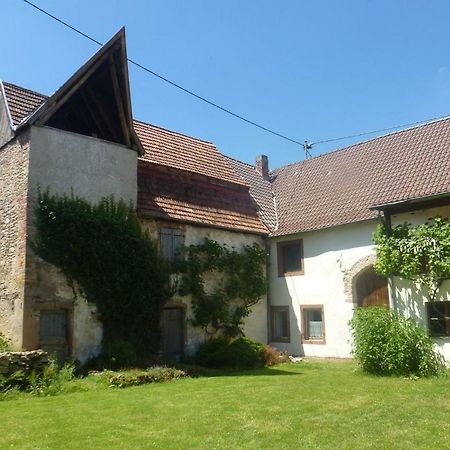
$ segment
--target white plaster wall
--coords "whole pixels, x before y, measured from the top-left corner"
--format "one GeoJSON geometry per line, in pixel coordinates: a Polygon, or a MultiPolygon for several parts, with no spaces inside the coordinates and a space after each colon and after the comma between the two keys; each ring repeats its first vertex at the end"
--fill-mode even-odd
{"type": "MultiPolygon", "coordinates": [[[[221,244],[225,244],[238,250],[245,245],[251,245],[255,242],[263,247],[265,246],[264,239],[259,236],[250,234],[218,229],[171,222],[165,222],[149,220],[143,220],[143,226],[149,231],[152,238],[158,240],[158,227],[162,226],[169,227],[179,227],[183,229],[185,233],[185,246],[200,244],[207,238],[217,241],[221,244]]],[[[252,312],[245,320],[243,329],[246,336],[263,343],[268,343],[267,310],[267,296],[263,296],[259,302],[252,307],[252,312]]],[[[185,351],[187,355],[194,354],[199,344],[205,340],[207,336],[202,330],[189,324],[193,317],[192,305],[189,297],[185,297],[179,298],[175,297],[172,303],[185,306],[187,328],[186,329],[185,351]]],[[[209,284],[213,284],[215,280],[206,280],[206,290],[209,284]]]]}
{"type": "MultiPolygon", "coordinates": [[[[389,284],[391,307],[394,311],[404,314],[406,318],[411,318],[427,329],[427,317],[425,304],[428,300],[428,295],[425,289],[421,286],[414,282],[397,277],[392,277],[389,284]]],[[[408,213],[404,213],[392,216],[392,225],[394,226],[406,222],[417,225],[437,216],[450,217],[450,206],[418,210],[408,213]]],[[[437,348],[443,355],[446,360],[450,363],[450,337],[443,337],[441,338],[433,338],[437,348]]],[[[436,301],[450,301],[450,279],[443,283],[438,292],[436,301]]]]}
{"type": "Polygon", "coordinates": [[[44,190],[49,188],[51,193],[66,194],[70,195],[73,189],[74,194],[95,204],[104,197],[108,197],[112,195],[117,199],[121,198],[126,202],[136,204],[137,194],[137,153],[123,146],[98,139],[56,129],[44,127],[31,127],[31,134],[29,180],[29,190],[31,198],[35,198],[38,187],[44,190]]]}
{"type": "Polygon", "coordinates": [[[90,359],[99,355],[102,349],[102,340],[103,334],[101,322],[97,319],[97,309],[95,304],[89,303],[83,298],[77,298],[74,303],[73,316],[73,320],[74,324],[73,331],[72,350],[73,358],[79,361],[82,365],[90,359]]]}
{"type": "Polygon", "coordinates": [[[269,277],[270,284],[269,293],[269,306],[290,306],[290,343],[271,343],[276,347],[285,350],[294,355],[329,357],[350,357],[351,347],[348,321],[352,318],[354,305],[351,293],[344,286],[344,278],[354,265],[374,253],[372,234],[375,229],[376,221],[369,221],[316,231],[271,239],[269,277]],[[303,238],[304,260],[304,275],[278,277],[277,260],[277,242],[294,240],[303,238]],[[301,340],[301,326],[300,305],[323,305],[326,344],[303,344],[301,340]]]}

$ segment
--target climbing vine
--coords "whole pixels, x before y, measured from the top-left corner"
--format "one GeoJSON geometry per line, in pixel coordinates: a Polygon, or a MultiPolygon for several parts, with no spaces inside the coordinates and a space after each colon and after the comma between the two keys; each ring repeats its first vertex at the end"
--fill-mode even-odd
{"type": "Polygon", "coordinates": [[[265,250],[256,244],[244,246],[240,253],[234,249],[210,239],[206,239],[202,245],[193,245],[185,249],[186,257],[179,267],[182,274],[179,289],[180,296],[191,294],[194,317],[192,324],[201,328],[210,335],[219,332],[232,337],[242,335],[243,319],[249,315],[253,306],[267,290],[267,283],[265,275],[265,268],[266,254],[265,250]]]}
{"type": "Polygon", "coordinates": [[[377,253],[377,259],[374,265],[374,270],[382,276],[396,275],[420,283],[426,287],[430,300],[434,301],[438,291],[443,281],[450,278],[450,219],[436,217],[423,224],[415,226],[405,223],[394,227],[390,232],[385,225],[379,224],[374,235],[377,253]]]}
{"type": "Polygon", "coordinates": [[[115,346],[124,347],[131,346],[133,351],[141,355],[148,355],[157,351],[159,347],[161,306],[170,296],[170,276],[166,266],[159,256],[154,242],[141,229],[136,215],[132,207],[112,198],[104,199],[97,205],[92,205],[83,199],[72,196],[53,196],[47,192],[40,193],[36,214],[37,235],[33,247],[38,255],[61,269],[73,286],[79,286],[88,300],[96,304],[99,318],[103,325],[103,347],[106,352],[115,346]]]}

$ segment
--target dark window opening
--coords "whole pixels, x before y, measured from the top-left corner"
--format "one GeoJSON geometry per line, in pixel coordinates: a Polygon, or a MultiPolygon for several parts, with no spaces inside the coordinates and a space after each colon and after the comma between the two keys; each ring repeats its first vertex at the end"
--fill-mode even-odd
{"type": "Polygon", "coordinates": [[[430,335],[435,337],[450,336],[450,301],[439,301],[435,302],[428,302],[427,307],[428,327],[430,335]]]}
{"type": "Polygon", "coordinates": [[[271,340],[274,342],[290,342],[290,329],[289,310],[289,306],[271,306],[271,340]]]}
{"type": "Polygon", "coordinates": [[[278,273],[280,277],[288,275],[300,275],[304,274],[303,245],[302,240],[298,240],[294,241],[278,242],[277,245],[278,273]]]}

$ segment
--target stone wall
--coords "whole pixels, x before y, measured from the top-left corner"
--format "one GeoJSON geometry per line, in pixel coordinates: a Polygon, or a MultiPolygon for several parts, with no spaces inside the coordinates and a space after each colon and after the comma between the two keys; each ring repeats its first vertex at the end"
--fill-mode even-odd
{"type": "Polygon", "coordinates": [[[27,374],[34,372],[39,374],[49,363],[49,355],[42,350],[34,350],[36,351],[20,352],[4,352],[0,353],[0,374],[4,376],[8,376],[19,370],[27,374]]]}
{"type": "Polygon", "coordinates": [[[21,349],[22,345],[23,313],[26,246],[27,181],[29,164],[29,133],[25,133],[11,141],[0,149],[0,330],[11,342],[12,348],[21,349]]]}

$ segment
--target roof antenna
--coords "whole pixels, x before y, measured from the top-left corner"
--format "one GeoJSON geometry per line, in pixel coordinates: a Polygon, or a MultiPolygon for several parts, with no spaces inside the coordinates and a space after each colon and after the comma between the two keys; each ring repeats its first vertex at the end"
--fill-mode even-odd
{"type": "Polygon", "coordinates": [[[312,157],[311,153],[308,151],[312,149],[313,143],[308,143],[308,142],[306,139],[302,145],[304,150],[305,156],[305,160],[312,157]]]}

